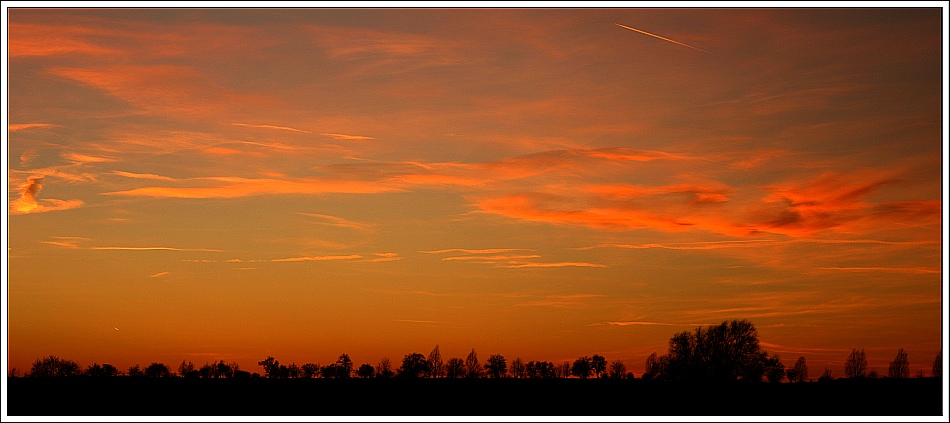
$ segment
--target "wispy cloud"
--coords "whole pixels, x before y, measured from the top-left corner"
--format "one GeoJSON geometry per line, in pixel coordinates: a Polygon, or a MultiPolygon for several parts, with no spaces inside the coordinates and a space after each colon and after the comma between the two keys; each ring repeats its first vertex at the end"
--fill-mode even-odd
{"type": "Polygon", "coordinates": [[[494,256],[472,255],[467,256],[454,256],[442,258],[445,261],[461,261],[474,260],[490,262],[493,261],[498,261],[519,260],[535,258],[540,258],[540,255],[498,255],[494,256]]]}
{"type": "Polygon", "coordinates": [[[118,160],[114,158],[106,157],[94,156],[71,152],[65,152],[61,154],[61,157],[74,163],[94,163],[113,162],[118,160]]]}
{"type": "Polygon", "coordinates": [[[937,268],[917,267],[822,267],[821,270],[860,272],[892,272],[899,273],[922,274],[940,274],[941,270],[937,268]]]}
{"type": "Polygon", "coordinates": [[[171,251],[194,252],[223,252],[224,250],[215,249],[193,248],[182,248],[159,246],[142,247],[122,246],[104,246],[102,247],[90,247],[91,250],[107,250],[130,251],[171,251]]]}
{"type": "Polygon", "coordinates": [[[290,127],[261,124],[257,125],[253,124],[234,123],[231,125],[246,127],[254,128],[267,129],[287,131],[305,133],[309,134],[309,131],[302,130],[290,127]]]}
{"type": "Polygon", "coordinates": [[[372,231],[372,225],[354,222],[340,217],[322,214],[297,212],[297,214],[318,219],[319,220],[310,222],[314,224],[324,225],[347,228],[363,231],[372,231]]]}
{"type": "Polygon", "coordinates": [[[17,215],[74,209],[80,207],[85,203],[81,200],[66,200],[48,199],[38,200],[37,196],[42,189],[43,177],[31,177],[24,183],[19,186],[20,193],[20,197],[10,202],[10,214],[17,215]]]}
{"type": "Polygon", "coordinates": [[[160,175],[136,173],[121,171],[116,170],[112,172],[113,174],[124,177],[128,178],[139,179],[162,180],[169,181],[173,181],[176,179],[169,177],[160,175]]]}
{"type": "Polygon", "coordinates": [[[573,267],[581,267],[604,268],[609,266],[597,263],[575,262],[552,262],[550,263],[525,263],[502,265],[496,267],[519,269],[517,268],[550,268],[573,267]]]}
{"type": "Polygon", "coordinates": [[[160,272],[149,276],[149,278],[156,278],[164,276],[169,274],[171,272],[164,271],[166,272],[160,272]]]}
{"type": "Polygon", "coordinates": [[[75,242],[61,241],[41,241],[41,243],[57,246],[61,247],[72,248],[78,248],[78,247],[75,242]]]}
{"type": "Polygon", "coordinates": [[[529,251],[528,249],[518,248],[504,248],[482,249],[473,249],[453,248],[448,249],[437,250],[427,251],[421,251],[419,252],[430,254],[441,254],[454,252],[458,252],[472,254],[491,254],[504,253],[516,251],[529,251]]]}
{"type": "Polygon", "coordinates": [[[320,135],[326,136],[338,140],[349,141],[353,141],[374,140],[375,138],[373,137],[357,135],[352,135],[336,133],[321,133],[320,135]]]}
{"type": "Polygon", "coordinates": [[[25,123],[21,124],[8,124],[8,131],[13,132],[25,130],[37,128],[46,128],[59,126],[60,125],[45,123],[25,123]]]}
{"type": "Polygon", "coordinates": [[[308,256],[285,258],[276,259],[268,260],[271,262],[292,262],[315,261],[326,261],[345,260],[349,260],[358,259],[362,257],[361,255],[354,254],[350,255],[338,255],[316,256],[308,256]]]}

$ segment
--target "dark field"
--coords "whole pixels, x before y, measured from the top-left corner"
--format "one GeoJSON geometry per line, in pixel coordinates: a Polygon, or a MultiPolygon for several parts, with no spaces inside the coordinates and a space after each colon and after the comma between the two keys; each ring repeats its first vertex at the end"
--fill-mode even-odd
{"type": "Polygon", "coordinates": [[[379,416],[383,415],[434,416],[444,415],[547,416],[570,415],[693,416],[702,415],[791,416],[814,415],[901,415],[932,416],[942,414],[941,380],[935,378],[842,380],[794,384],[676,385],[646,382],[641,380],[567,379],[542,380],[536,379],[454,379],[360,379],[342,380],[308,379],[207,379],[112,377],[70,377],[66,378],[8,378],[8,413],[12,416],[37,415],[135,416],[158,415],[278,415],[379,416]]]}

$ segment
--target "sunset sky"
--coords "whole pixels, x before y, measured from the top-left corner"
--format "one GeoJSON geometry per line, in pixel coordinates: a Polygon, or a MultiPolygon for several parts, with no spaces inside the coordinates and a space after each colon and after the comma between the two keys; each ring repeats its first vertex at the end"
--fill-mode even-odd
{"type": "Polygon", "coordinates": [[[912,374],[929,368],[941,348],[943,206],[942,23],[946,8],[915,9],[8,9],[7,254],[8,365],[26,372],[34,360],[47,355],[126,368],[133,364],[232,361],[254,373],[267,355],[285,364],[330,363],[345,352],[359,365],[440,347],[444,359],[469,354],[561,362],[593,353],[624,362],[639,377],[650,352],[664,353],[674,333],[737,318],[755,323],[763,347],[789,366],[804,355],[814,379],[827,367],[839,378],[851,348],[865,348],[872,369],[884,374],[900,347],[908,351],[912,374]]]}

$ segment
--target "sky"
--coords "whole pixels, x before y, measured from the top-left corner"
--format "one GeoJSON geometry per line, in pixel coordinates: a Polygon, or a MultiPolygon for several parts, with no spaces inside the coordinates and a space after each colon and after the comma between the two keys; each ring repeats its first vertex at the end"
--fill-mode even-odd
{"type": "Polygon", "coordinates": [[[257,362],[271,355],[284,364],[331,363],[346,352],[356,365],[428,352],[438,345],[444,360],[469,354],[561,362],[595,354],[622,361],[639,377],[649,353],[664,354],[674,333],[743,318],[757,326],[762,347],[790,366],[803,355],[814,379],[827,367],[838,378],[852,349],[865,349],[871,369],[884,374],[900,347],[908,352],[912,373],[929,370],[942,345],[945,218],[941,194],[946,141],[941,110],[946,92],[941,27],[946,8],[905,9],[701,9],[697,8],[499,9],[7,9],[7,366],[26,372],[35,359],[53,354],[82,364],[109,363],[124,369],[134,364],[227,361],[260,373],[257,362]]]}

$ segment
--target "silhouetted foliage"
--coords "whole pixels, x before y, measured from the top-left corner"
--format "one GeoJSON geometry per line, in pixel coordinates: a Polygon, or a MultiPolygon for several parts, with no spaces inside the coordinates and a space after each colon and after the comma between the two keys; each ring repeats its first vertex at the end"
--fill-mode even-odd
{"type": "Polygon", "coordinates": [[[178,376],[186,378],[199,378],[199,372],[195,368],[194,362],[183,360],[178,367],[178,376]]]}
{"type": "Polygon", "coordinates": [[[557,376],[555,366],[553,363],[545,361],[530,361],[525,365],[527,378],[540,379],[556,378],[557,376]]]}
{"type": "Polygon", "coordinates": [[[785,377],[785,368],[783,363],[782,363],[776,354],[765,359],[764,366],[764,373],[766,378],[769,382],[776,383],[781,382],[785,377]]]}
{"type": "Polygon", "coordinates": [[[656,352],[655,352],[647,357],[645,365],[645,370],[643,375],[643,379],[648,380],[659,378],[662,372],[661,361],[656,352]]]}
{"type": "Polygon", "coordinates": [[[412,353],[405,356],[402,362],[402,365],[399,370],[399,376],[406,378],[420,378],[425,376],[428,372],[428,362],[426,356],[420,353],[412,353]]]}
{"type": "Polygon", "coordinates": [[[144,370],[145,376],[150,377],[170,377],[171,373],[169,369],[165,364],[161,363],[153,362],[144,370]]]}
{"type": "Polygon", "coordinates": [[[611,379],[621,379],[625,377],[627,373],[625,364],[621,361],[614,361],[609,364],[608,375],[611,379]]]}
{"type": "Polygon", "coordinates": [[[702,328],[698,327],[692,332],[686,331],[678,333],[671,338],[668,354],[656,360],[659,364],[659,375],[654,368],[651,377],[677,381],[683,380],[702,381],[761,381],[770,363],[768,354],[760,349],[757,331],[751,323],[745,320],[736,320],[702,328]]]}
{"type": "Polygon", "coordinates": [[[110,377],[119,375],[118,369],[110,364],[106,364],[100,365],[95,363],[87,368],[84,373],[86,376],[97,377],[110,377]]]}
{"type": "Polygon", "coordinates": [[[866,377],[870,379],[875,379],[879,377],[879,375],[877,371],[876,370],[872,370],[870,371],[869,371],[866,377]]]}
{"type": "Polygon", "coordinates": [[[570,374],[576,376],[583,379],[588,378],[591,374],[593,370],[590,357],[584,356],[574,361],[571,367],[570,374]]]}
{"type": "Polygon", "coordinates": [[[437,344],[430,353],[427,358],[429,377],[434,378],[440,378],[444,377],[445,370],[443,361],[439,350],[439,346],[437,344]]]}
{"type": "Polygon", "coordinates": [[[507,363],[505,358],[499,354],[492,354],[489,358],[484,367],[488,378],[503,378],[507,372],[507,363]]]}
{"type": "Polygon", "coordinates": [[[291,365],[287,367],[287,374],[289,378],[298,378],[302,375],[302,371],[299,366],[296,365],[293,361],[291,365]]]}
{"type": "Polygon", "coordinates": [[[14,367],[11,367],[8,371],[8,377],[15,378],[21,377],[20,376],[20,370],[14,367]]]}
{"type": "Polygon", "coordinates": [[[452,379],[465,377],[466,373],[465,367],[465,363],[462,359],[458,358],[451,358],[446,364],[446,377],[452,379]]]}
{"type": "Polygon", "coordinates": [[[348,355],[344,353],[339,356],[337,362],[321,368],[320,372],[323,377],[329,379],[345,379],[350,377],[352,372],[352,361],[348,355]]]}
{"type": "Polygon", "coordinates": [[[808,377],[808,369],[805,358],[803,356],[798,358],[798,359],[793,367],[786,370],[786,376],[790,382],[799,383],[805,381],[808,377]]]}
{"type": "Polygon", "coordinates": [[[301,366],[301,377],[306,378],[314,378],[318,376],[320,372],[320,368],[319,364],[311,363],[306,363],[301,366]]]}
{"type": "Polygon", "coordinates": [[[595,377],[600,378],[605,376],[607,371],[607,363],[606,359],[602,356],[596,354],[591,357],[590,361],[592,370],[595,377]]]}
{"type": "Polygon", "coordinates": [[[391,362],[388,358],[384,358],[375,366],[375,378],[391,378],[395,375],[391,367],[391,362]]]}
{"type": "Polygon", "coordinates": [[[34,361],[29,374],[30,377],[62,377],[79,375],[82,373],[79,364],[73,361],[62,359],[53,355],[34,361]]]}
{"type": "Polygon", "coordinates": [[[826,367],[823,372],[823,373],[818,379],[819,382],[825,382],[833,380],[835,378],[833,378],[831,370],[826,367]]]}
{"type": "Polygon", "coordinates": [[[257,364],[263,367],[265,377],[272,378],[277,378],[279,371],[280,362],[273,357],[269,356],[257,364]]]}
{"type": "Polygon", "coordinates": [[[131,366],[130,366],[127,372],[127,375],[131,377],[144,377],[145,375],[144,371],[142,371],[142,370],[138,364],[135,365],[131,366]]]}
{"type": "Polygon", "coordinates": [[[570,370],[571,364],[568,360],[554,366],[555,377],[560,378],[566,378],[570,377],[570,370]]]}
{"type": "Polygon", "coordinates": [[[931,375],[938,378],[942,377],[942,349],[936,356],[933,362],[931,370],[931,375]]]}
{"type": "Polygon", "coordinates": [[[371,378],[375,375],[375,370],[373,366],[364,362],[357,370],[357,376],[361,378],[371,378]]]}
{"type": "Polygon", "coordinates": [[[868,365],[864,349],[859,350],[853,349],[848,358],[845,365],[845,375],[849,378],[862,378],[866,376],[867,369],[868,365]]]}
{"type": "Polygon", "coordinates": [[[473,348],[466,358],[465,363],[465,377],[470,378],[477,378],[481,376],[482,370],[481,366],[478,359],[477,354],[474,348],[473,348]]]}
{"type": "Polygon", "coordinates": [[[888,377],[893,378],[906,378],[910,376],[909,362],[907,353],[900,347],[895,358],[890,364],[888,371],[888,377]]]}
{"type": "Polygon", "coordinates": [[[512,378],[522,378],[526,377],[525,365],[520,357],[513,360],[509,369],[512,378]]]}

